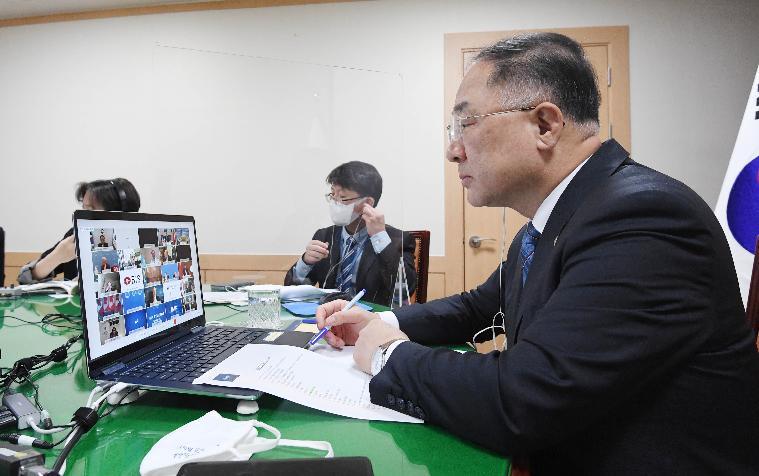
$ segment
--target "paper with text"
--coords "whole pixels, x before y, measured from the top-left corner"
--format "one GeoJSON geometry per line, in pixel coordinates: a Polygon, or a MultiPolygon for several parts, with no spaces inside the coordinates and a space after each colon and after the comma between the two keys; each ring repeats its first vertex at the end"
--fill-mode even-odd
{"type": "Polygon", "coordinates": [[[238,388],[256,389],[309,407],[335,414],[359,419],[421,423],[422,421],[399,412],[371,403],[369,392],[370,376],[357,368],[353,360],[353,346],[341,350],[333,349],[325,344],[316,345],[310,350],[284,345],[256,344],[246,346],[198,378],[192,383],[238,388]]]}

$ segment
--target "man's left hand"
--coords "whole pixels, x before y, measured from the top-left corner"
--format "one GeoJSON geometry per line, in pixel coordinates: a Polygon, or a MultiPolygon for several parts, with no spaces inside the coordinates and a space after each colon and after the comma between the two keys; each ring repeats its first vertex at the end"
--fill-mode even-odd
{"type": "Polygon", "coordinates": [[[403,332],[379,319],[371,320],[359,333],[359,336],[355,344],[354,355],[354,359],[359,368],[366,373],[371,374],[371,365],[372,357],[381,345],[396,339],[409,340],[408,336],[403,332]]]}
{"type": "Polygon", "coordinates": [[[363,204],[362,217],[366,225],[367,231],[369,236],[373,236],[378,233],[385,230],[385,220],[384,215],[382,212],[368,204],[363,204]]]}

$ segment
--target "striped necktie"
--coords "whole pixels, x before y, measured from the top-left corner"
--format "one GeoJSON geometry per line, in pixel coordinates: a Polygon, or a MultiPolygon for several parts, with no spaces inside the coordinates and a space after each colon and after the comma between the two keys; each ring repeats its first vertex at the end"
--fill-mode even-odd
{"type": "Polygon", "coordinates": [[[522,277],[522,284],[525,284],[530,267],[532,263],[537,242],[541,235],[533,225],[530,220],[522,237],[520,252],[522,260],[522,267],[521,271],[522,277]]]}
{"type": "Polygon", "coordinates": [[[357,243],[353,236],[347,237],[347,245],[340,267],[340,271],[337,277],[335,286],[342,292],[346,292],[350,290],[354,281],[353,276],[357,253],[357,243]]]}

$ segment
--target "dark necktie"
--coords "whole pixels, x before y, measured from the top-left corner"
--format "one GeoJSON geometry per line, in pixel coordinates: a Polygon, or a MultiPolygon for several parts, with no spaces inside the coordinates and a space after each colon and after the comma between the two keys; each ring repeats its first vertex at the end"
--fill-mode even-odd
{"type": "Polygon", "coordinates": [[[521,268],[522,282],[523,286],[526,281],[530,266],[531,266],[537,242],[541,235],[533,225],[531,221],[529,221],[526,230],[523,235],[521,243],[520,253],[522,260],[522,270],[521,268]]]}
{"type": "Polygon", "coordinates": [[[357,242],[352,236],[347,239],[347,245],[336,281],[336,286],[339,290],[344,292],[350,290],[352,282],[352,274],[353,274],[356,261],[357,249],[357,242]]]}

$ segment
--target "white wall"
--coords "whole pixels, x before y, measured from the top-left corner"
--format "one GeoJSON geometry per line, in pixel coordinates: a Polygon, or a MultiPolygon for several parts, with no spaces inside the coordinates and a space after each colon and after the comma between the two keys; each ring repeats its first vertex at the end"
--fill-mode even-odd
{"type": "MultiPolygon", "coordinates": [[[[51,245],[68,228],[76,181],[121,176],[132,179],[143,196],[143,210],[191,213],[197,216],[202,252],[297,254],[317,224],[328,224],[325,204],[317,192],[336,157],[314,157],[288,176],[267,176],[267,160],[225,162],[227,155],[200,162],[191,145],[200,142],[198,131],[188,132],[184,148],[172,149],[158,120],[164,59],[159,52],[166,46],[376,71],[400,78],[402,93],[388,104],[399,124],[400,155],[391,143],[385,168],[387,194],[402,195],[403,208],[393,208],[387,221],[406,228],[432,229],[432,255],[442,255],[444,250],[443,167],[443,33],[539,28],[629,25],[632,145],[634,158],[686,182],[710,204],[715,204],[759,58],[756,40],[759,12],[755,0],[712,1],[548,0],[543,2],[402,0],[157,15],[0,28],[0,223],[6,230],[8,251],[39,251],[51,245]],[[166,185],[144,170],[166,170],[179,161],[199,161],[193,173],[200,198],[189,207],[181,201],[170,202],[171,210],[161,210],[166,192],[179,192],[180,184],[166,185]],[[214,179],[210,167],[226,167],[230,174],[251,175],[283,187],[280,195],[259,197],[214,179]],[[255,211],[258,204],[274,209],[262,223],[255,211]],[[240,209],[238,214],[223,215],[219,210],[240,209]],[[245,239],[229,240],[232,231],[245,239]]],[[[370,110],[356,124],[374,116],[370,110]]],[[[363,159],[359,149],[352,158],[363,159]]]]}

